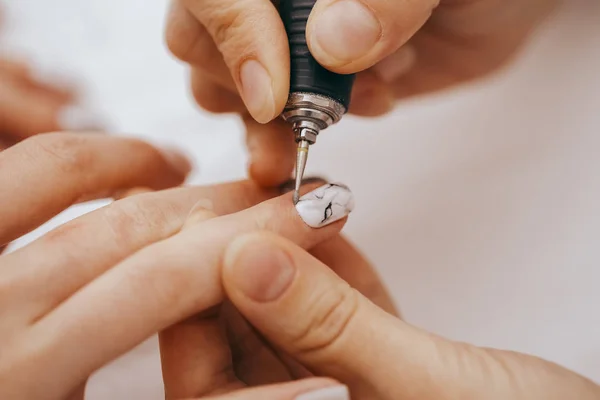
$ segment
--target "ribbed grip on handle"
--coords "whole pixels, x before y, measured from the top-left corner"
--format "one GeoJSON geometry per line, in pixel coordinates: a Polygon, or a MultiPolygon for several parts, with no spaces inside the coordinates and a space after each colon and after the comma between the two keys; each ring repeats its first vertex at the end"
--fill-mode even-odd
{"type": "Polygon", "coordinates": [[[291,58],[291,72],[290,93],[298,92],[320,94],[331,98],[339,102],[348,110],[355,75],[342,75],[331,72],[320,65],[311,55],[306,40],[306,27],[309,16],[317,0],[281,0],[280,7],[280,13],[286,29],[289,41],[291,58]]]}

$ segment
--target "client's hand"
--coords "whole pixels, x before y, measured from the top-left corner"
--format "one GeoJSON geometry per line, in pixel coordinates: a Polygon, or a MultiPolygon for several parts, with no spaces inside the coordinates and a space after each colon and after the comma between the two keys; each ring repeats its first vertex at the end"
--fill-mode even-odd
{"type": "Polygon", "coordinates": [[[27,65],[13,60],[0,57],[0,150],[35,134],[60,130],[100,129],[102,124],[98,117],[75,105],[75,94],[69,89],[56,85],[49,84],[36,79],[27,65]]]}
{"type": "MultiPolygon", "coordinates": [[[[270,233],[251,233],[238,238],[229,245],[223,257],[223,277],[226,294],[245,319],[265,337],[270,346],[311,371],[338,379],[350,387],[353,399],[388,399],[443,400],[447,399],[530,400],[568,399],[595,400],[600,399],[600,387],[580,376],[557,365],[528,355],[480,347],[451,341],[420,330],[387,313],[334,273],[328,266],[289,241],[270,233]]],[[[345,268],[354,268],[354,264],[362,265],[363,261],[353,258],[351,249],[328,252],[328,259],[345,258],[345,268]]],[[[254,365],[252,377],[258,381],[269,364],[265,361],[254,365]]],[[[249,344],[244,349],[251,352],[256,347],[249,344]]]]}
{"type": "MultiPolygon", "coordinates": [[[[21,249],[0,257],[0,340],[2,347],[0,362],[0,399],[52,399],[81,398],[84,382],[91,373],[152,335],[223,301],[220,266],[221,256],[236,235],[266,229],[285,237],[308,249],[334,235],[342,228],[347,210],[333,199],[320,210],[307,207],[301,213],[309,223],[314,211],[322,212],[332,223],[320,229],[311,229],[294,209],[290,196],[268,200],[280,192],[259,190],[254,184],[245,182],[201,188],[184,188],[140,194],[119,201],[67,223],[21,249]]],[[[137,187],[160,189],[180,184],[190,167],[186,162],[172,153],[165,153],[139,141],[92,135],[46,134],[28,139],[0,153],[0,186],[5,194],[0,199],[0,243],[7,243],[34,228],[72,204],[82,200],[108,196],[137,187]]],[[[335,382],[320,379],[256,391],[233,393],[222,399],[291,399],[308,391],[325,389],[325,393],[344,389],[331,387],[335,382]]],[[[223,390],[207,391],[205,395],[225,394],[223,390]]]]}

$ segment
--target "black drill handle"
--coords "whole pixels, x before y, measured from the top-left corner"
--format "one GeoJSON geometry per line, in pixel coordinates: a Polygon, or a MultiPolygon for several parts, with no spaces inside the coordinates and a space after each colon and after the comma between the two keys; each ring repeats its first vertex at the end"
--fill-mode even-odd
{"type": "Polygon", "coordinates": [[[291,70],[290,93],[298,92],[319,94],[333,99],[339,102],[348,110],[350,103],[351,92],[356,75],[343,75],[334,73],[321,66],[312,56],[307,45],[306,32],[307,20],[317,0],[281,0],[280,7],[280,13],[288,36],[291,59],[291,70]]]}

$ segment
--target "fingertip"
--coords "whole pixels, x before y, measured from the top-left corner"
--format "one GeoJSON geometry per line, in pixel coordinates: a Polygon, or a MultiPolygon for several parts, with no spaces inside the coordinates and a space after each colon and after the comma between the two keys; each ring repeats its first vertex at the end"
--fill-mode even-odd
{"type": "Polygon", "coordinates": [[[303,195],[295,206],[297,213],[305,224],[314,229],[322,228],[340,221],[345,223],[348,216],[354,209],[355,205],[354,195],[346,185],[333,183],[328,183],[317,188],[303,195]]]}
{"type": "Polygon", "coordinates": [[[193,170],[193,163],[190,157],[189,157],[181,150],[177,148],[167,146],[164,146],[156,148],[168,164],[178,173],[185,177],[193,170]]]}

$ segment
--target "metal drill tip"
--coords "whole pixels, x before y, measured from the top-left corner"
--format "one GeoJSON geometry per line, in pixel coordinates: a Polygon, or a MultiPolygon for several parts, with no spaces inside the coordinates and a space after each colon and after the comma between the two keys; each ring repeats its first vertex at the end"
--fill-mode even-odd
{"type": "Polygon", "coordinates": [[[298,204],[300,189],[302,182],[307,161],[309,148],[309,141],[303,140],[298,143],[297,154],[296,166],[295,179],[295,188],[293,196],[293,200],[294,204],[298,204]]]}

